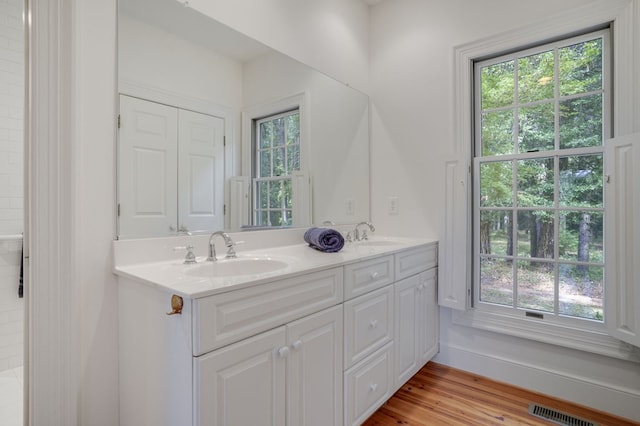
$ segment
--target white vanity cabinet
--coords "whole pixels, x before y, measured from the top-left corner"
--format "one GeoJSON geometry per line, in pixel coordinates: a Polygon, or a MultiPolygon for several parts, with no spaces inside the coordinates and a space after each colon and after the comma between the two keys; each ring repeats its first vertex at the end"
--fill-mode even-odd
{"type": "MultiPolygon", "coordinates": [[[[343,256],[335,256],[336,263],[327,262],[328,256],[322,254],[317,260],[325,263],[261,281],[207,291],[191,290],[208,284],[204,281],[177,279],[164,283],[148,278],[135,268],[119,270],[119,342],[120,426],[191,426],[345,426],[360,425],[435,354],[438,348],[438,311],[436,303],[436,274],[437,244],[433,242],[410,245],[379,252],[357,245],[343,256]],[[172,294],[182,295],[184,302],[181,313],[167,316],[172,294]]],[[[149,273],[164,266],[149,265],[149,273]]]]}
{"type": "Polygon", "coordinates": [[[342,412],[342,364],[340,355],[342,344],[342,305],[331,308],[193,359],[194,369],[195,424],[211,426],[258,425],[271,426],[295,425],[324,426],[339,423],[342,412]]]}
{"type": "Polygon", "coordinates": [[[438,313],[436,289],[437,244],[431,244],[401,251],[391,255],[373,259],[345,267],[345,299],[352,298],[344,303],[345,321],[345,426],[357,426],[363,422],[438,352],[438,313]]]}

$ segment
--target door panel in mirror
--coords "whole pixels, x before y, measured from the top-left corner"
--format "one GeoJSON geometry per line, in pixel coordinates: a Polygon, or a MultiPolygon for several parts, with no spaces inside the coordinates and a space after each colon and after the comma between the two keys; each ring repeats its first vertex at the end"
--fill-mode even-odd
{"type": "Polygon", "coordinates": [[[213,231],[224,228],[224,120],[220,118],[185,110],[179,110],[179,135],[178,192],[177,196],[178,202],[179,229],[186,232],[205,231],[213,231]]]}
{"type": "Polygon", "coordinates": [[[177,229],[177,169],[175,165],[177,161],[177,109],[126,96],[120,96],[120,119],[118,161],[118,170],[119,180],[118,189],[119,235],[131,237],[136,236],[164,235],[177,229]]]}

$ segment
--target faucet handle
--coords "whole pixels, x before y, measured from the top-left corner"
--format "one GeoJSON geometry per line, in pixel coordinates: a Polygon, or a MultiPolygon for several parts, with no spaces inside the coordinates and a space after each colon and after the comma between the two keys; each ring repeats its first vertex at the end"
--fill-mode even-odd
{"type": "Polygon", "coordinates": [[[184,264],[193,264],[197,263],[195,255],[193,251],[195,246],[191,245],[186,245],[188,246],[180,246],[174,247],[174,251],[186,250],[187,252],[184,259],[184,264]]]}

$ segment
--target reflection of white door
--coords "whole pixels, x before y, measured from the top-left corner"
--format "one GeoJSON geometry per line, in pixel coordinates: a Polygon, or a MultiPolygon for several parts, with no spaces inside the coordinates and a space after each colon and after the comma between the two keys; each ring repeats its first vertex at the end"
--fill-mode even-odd
{"type": "Polygon", "coordinates": [[[177,200],[176,196],[177,186],[177,136],[178,130],[177,109],[159,104],[121,95],[120,100],[120,120],[118,160],[119,235],[129,237],[140,236],[167,235],[177,225],[177,200]]]}
{"type": "Polygon", "coordinates": [[[180,229],[191,231],[205,230],[209,231],[224,229],[224,119],[185,110],[179,110],[178,117],[179,134],[178,193],[178,215],[180,229]]]}

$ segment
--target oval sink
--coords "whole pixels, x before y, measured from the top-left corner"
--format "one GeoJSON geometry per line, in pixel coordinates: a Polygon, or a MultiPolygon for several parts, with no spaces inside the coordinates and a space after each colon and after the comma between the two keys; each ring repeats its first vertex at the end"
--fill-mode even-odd
{"type": "Polygon", "coordinates": [[[213,262],[204,262],[189,268],[185,271],[186,275],[201,277],[224,277],[250,275],[257,275],[272,272],[285,268],[290,264],[280,260],[269,258],[239,258],[235,259],[224,259],[213,262]]]}
{"type": "Polygon", "coordinates": [[[396,245],[402,244],[403,243],[397,241],[391,240],[366,240],[364,241],[356,242],[357,246],[366,247],[380,247],[396,245]]]}

